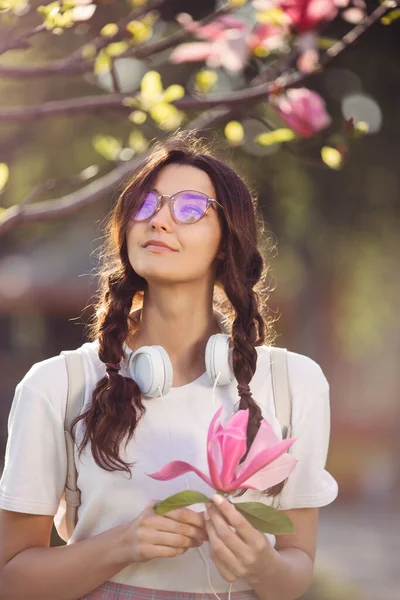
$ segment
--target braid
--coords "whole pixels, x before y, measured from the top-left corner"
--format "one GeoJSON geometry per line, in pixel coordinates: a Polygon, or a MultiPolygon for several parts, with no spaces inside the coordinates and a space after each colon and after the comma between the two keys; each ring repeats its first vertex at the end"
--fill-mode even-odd
{"type": "MultiPolygon", "coordinates": [[[[247,276],[244,284],[239,278],[235,281],[231,277],[226,279],[221,274],[221,281],[228,299],[237,313],[232,325],[232,336],[233,340],[232,357],[233,370],[238,383],[237,389],[240,397],[239,410],[249,409],[249,418],[247,430],[247,438],[246,451],[240,462],[244,461],[256,436],[263,417],[260,406],[256,403],[251,394],[250,383],[256,371],[258,354],[255,347],[263,344],[265,340],[265,328],[264,321],[259,311],[257,293],[252,289],[260,279],[263,268],[263,257],[257,249],[252,257],[251,265],[247,270],[247,276]]],[[[281,492],[284,482],[264,491],[267,495],[273,496],[281,492]]],[[[245,491],[244,490],[235,495],[241,496],[245,491]]]]}
{"type": "Polygon", "coordinates": [[[107,365],[107,375],[98,381],[93,393],[92,403],[88,410],[74,420],[74,426],[80,419],[84,420],[86,426],[84,436],[79,448],[80,453],[90,440],[95,463],[106,470],[122,470],[130,474],[130,464],[123,461],[119,455],[120,444],[126,436],[125,447],[131,438],[137,423],[144,410],[142,402],[140,388],[132,378],[123,377],[119,374],[120,362],[123,358],[123,344],[128,334],[128,319],[135,294],[129,276],[115,273],[108,277],[108,288],[104,296],[105,311],[99,324],[99,359],[107,365]]]}

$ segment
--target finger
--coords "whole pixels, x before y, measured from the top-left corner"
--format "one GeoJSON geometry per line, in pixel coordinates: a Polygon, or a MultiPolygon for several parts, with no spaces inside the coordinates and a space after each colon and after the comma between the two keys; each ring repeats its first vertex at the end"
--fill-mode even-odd
{"type": "Polygon", "coordinates": [[[226,574],[230,577],[229,581],[234,581],[238,575],[240,567],[238,560],[232,551],[225,545],[223,540],[219,536],[211,517],[207,520],[207,515],[208,511],[206,509],[206,527],[209,539],[209,547],[210,555],[217,567],[221,566],[226,574]]]}
{"type": "Polygon", "coordinates": [[[171,511],[165,514],[164,516],[171,519],[192,525],[201,529],[205,529],[204,517],[204,513],[196,512],[190,509],[185,507],[186,508],[176,509],[171,511]]]}
{"type": "Polygon", "coordinates": [[[233,527],[241,540],[248,544],[252,544],[254,541],[255,533],[258,533],[241,513],[235,508],[234,504],[224,498],[219,494],[212,496],[213,504],[225,519],[227,523],[233,527]]]}
{"type": "Polygon", "coordinates": [[[163,516],[159,515],[156,515],[148,520],[146,519],[142,524],[146,527],[153,529],[177,534],[203,542],[207,539],[206,534],[204,529],[201,529],[190,524],[163,516]]]}
{"type": "Polygon", "coordinates": [[[183,554],[187,552],[188,548],[177,548],[169,546],[155,545],[150,544],[143,547],[143,556],[146,556],[147,561],[153,558],[164,557],[168,558],[169,557],[175,557],[183,554]]]}
{"type": "Polygon", "coordinates": [[[219,538],[224,544],[236,557],[242,561],[245,560],[249,550],[248,545],[237,535],[236,531],[232,530],[230,525],[215,505],[211,505],[208,509],[208,513],[209,515],[215,530],[219,538]]]}
{"type": "Polygon", "coordinates": [[[204,542],[199,540],[175,533],[162,531],[154,529],[145,528],[140,532],[139,537],[140,541],[153,545],[160,546],[168,546],[176,548],[180,548],[199,547],[204,542]]]}

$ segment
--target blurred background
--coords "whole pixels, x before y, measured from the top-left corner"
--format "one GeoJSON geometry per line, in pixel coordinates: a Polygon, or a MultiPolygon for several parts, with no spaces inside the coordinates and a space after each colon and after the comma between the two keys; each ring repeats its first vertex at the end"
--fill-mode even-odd
{"type": "MultiPolygon", "coordinates": [[[[278,248],[270,258],[275,288],[268,302],[277,315],[278,345],[309,356],[321,365],[331,386],[331,438],[328,469],[338,481],[340,492],[336,503],[321,510],[320,540],[314,586],[307,596],[308,600],[398,600],[400,593],[399,553],[400,495],[400,320],[397,313],[400,302],[400,157],[398,141],[400,134],[400,28],[397,22],[387,26],[378,22],[307,84],[322,95],[336,126],[349,116],[368,123],[370,131],[347,152],[342,169],[330,170],[314,159],[313,140],[304,140],[293,153],[278,144],[262,147],[254,143],[254,135],[263,129],[246,109],[239,114],[245,136],[239,145],[226,140],[223,125],[201,132],[204,137],[218,140],[228,151],[237,168],[257,193],[265,224],[278,248]]],[[[84,324],[90,316],[90,302],[96,290],[97,249],[101,241],[102,223],[118,193],[118,189],[100,196],[96,202],[75,214],[49,222],[18,225],[0,239],[0,472],[7,438],[7,418],[16,384],[34,363],[82,344],[85,340],[84,324]]],[[[44,181],[55,180],[37,196],[40,200],[60,197],[134,156],[150,140],[167,135],[155,123],[133,124],[123,112],[111,110],[33,119],[0,118],[0,162],[9,165],[10,177],[0,196],[2,210],[19,203],[44,181]],[[77,172],[85,174],[76,182],[77,172]]],[[[127,11],[126,2],[99,2],[94,18],[61,35],[40,34],[31,39],[30,48],[9,52],[0,58],[0,113],[11,108],[112,91],[110,73],[43,76],[13,75],[13,69],[51,62],[70,54],[105,24],[118,21],[127,11]]],[[[190,92],[199,64],[169,64],[167,52],[148,59],[121,58],[117,70],[123,91],[134,91],[147,69],[160,70],[164,84],[179,83],[190,92]]],[[[152,41],[162,38],[175,26],[175,15],[184,10],[198,20],[220,5],[214,2],[177,1],[166,3],[152,33],[152,41]]],[[[251,64],[236,78],[219,69],[217,92],[243,88],[254,74],[251,64]]],[[[1,22],[0,36],[23,31],[37,22],[34,12],[1,22]]],[[[326,26],[326,36],[340,37],[350,26],[337,19],[326,26]]],[[[369,3],[369,12],[378,4],[369,3]]]]}

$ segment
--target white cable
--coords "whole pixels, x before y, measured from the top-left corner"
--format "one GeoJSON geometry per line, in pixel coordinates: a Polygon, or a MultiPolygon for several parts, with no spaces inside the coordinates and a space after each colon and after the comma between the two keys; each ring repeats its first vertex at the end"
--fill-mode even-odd
{"type": "MultiPolygon", "coordinates": [[[[213,586],[211,579],[210,567],[206,557],[204,553],[200,547],[197,547],[198,550],[206,566],[207,576],[208,582],[213,593],[218,600],[222,600],[220,596],[217,593],[213,586]]],[[[158,388],[160,395],[163,408],[166,416],[166,420],[168,424],[170,444],[171,451],[173,447],[172,442],[172,433],[167,411],[165,407],[164,400],[160,386],[158,388]]],[[[219,372],[213,386],[213,393],[212,397],[213,401],[213,411],[215,415],[215,389],[219,378],[221,374],[219,372]]],[[[184,474],[187,490],[191,489],[188,482],[187,474],[184,474]]],[[[229,588],[228,600],[231,600],[231,593],[232,583],[230,583],[229,588]]]]}

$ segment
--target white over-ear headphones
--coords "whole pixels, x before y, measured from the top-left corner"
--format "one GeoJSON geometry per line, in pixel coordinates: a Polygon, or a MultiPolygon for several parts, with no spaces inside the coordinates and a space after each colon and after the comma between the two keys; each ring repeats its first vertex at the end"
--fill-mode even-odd
{"type": "MultiPolygon", "coordinates": [[[[173,374],[172,364],[165,349],[161,345],[144,346],[132,352],[125,343],[124,349],[127,354],[131,353],[128,359],[128,366],[131,377],[135,380],[144,396],[152,398],[158,397],[161,389],[162,396],[168,394],[172,386],[173,374]]],[[[214,314],[223,333],[211,335],[206,345],[205,358],[206,370],[211,383],[214,384],[219,373],[217,385],[228,385],[233,379],[232,355],[229,345],[230,338],[224,315],[215,309],[214,314]]]]}

